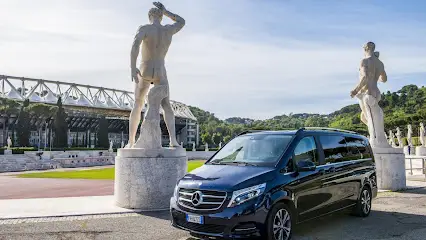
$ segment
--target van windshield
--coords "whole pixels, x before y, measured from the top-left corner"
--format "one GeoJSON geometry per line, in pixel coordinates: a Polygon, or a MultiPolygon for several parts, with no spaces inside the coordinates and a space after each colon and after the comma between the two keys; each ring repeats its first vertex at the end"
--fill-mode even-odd
{"type": "Polygon", "coordinates": [[[274,165],[279,159],[291,141],[293,135],[265,134],[256,134],[254,135],[245,135],[239,136],[233,139],[222,148],[207,164],[251,165],[268,166],[274,165]]]}

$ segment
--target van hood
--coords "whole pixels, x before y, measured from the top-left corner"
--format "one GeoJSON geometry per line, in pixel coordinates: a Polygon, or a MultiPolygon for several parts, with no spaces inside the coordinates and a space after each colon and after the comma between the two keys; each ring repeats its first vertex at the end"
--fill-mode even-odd
{"type": "Polygon", "coordinates": [[[203,165],[202,167],[198,168],[187,174],[179,181],[179,187],[184,188],[225,191],[232,191],[264,183],[272,179],[275,172],[275,168],[271,167],[244,166],[226,165],[203,165]]]}

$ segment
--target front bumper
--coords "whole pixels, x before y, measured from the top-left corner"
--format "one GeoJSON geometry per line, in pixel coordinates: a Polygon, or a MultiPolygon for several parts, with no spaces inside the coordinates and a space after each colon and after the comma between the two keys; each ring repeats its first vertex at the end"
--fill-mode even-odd
{"type": "Polygon", "coordinates": [[[232,208],[222,207],[220,212],[210,213],[200,213],[192,211],[190,212],[183,209],[178,205],[175,198],[172,198],[170,204],[170,209],[172,225],[177,228],[185,230],[190,232],[194,235],[212,237],[236,239],[241,239],[253,237],[260,237],[266,220],[268,211],[262,204],[258,204],[257,198],[253,200],[232,208]],[[204,224],[190,223],[186,221],[186,213],[204,216],[204,224]]]}

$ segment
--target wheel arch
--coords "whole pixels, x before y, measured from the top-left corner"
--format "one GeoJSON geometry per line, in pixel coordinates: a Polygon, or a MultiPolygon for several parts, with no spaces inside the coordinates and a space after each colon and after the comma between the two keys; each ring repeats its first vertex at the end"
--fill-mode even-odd
{"type": "Polygon", "coordinates": [[[292,197],[291,198],[291,193],[287,191],[281,191],[274,193],[271,197],[271,203],[268,209],[269,210],[271,210],[274,205],[281,203],[283,203],[289,207],[292,212],[292,216],[296,221],[294,222],[297,222],[298,218],[298,214],[297,210],[296,205],[292,197]]]}

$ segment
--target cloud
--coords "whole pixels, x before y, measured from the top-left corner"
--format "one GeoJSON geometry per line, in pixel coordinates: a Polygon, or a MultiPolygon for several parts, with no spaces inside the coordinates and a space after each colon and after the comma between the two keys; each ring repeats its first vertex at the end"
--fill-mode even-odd
{"type": "MultiPolygon", "coordinates": [[[[420,79],[426,71],[426,50],[422,41],[426,35],[418,30],[425,24],[407,15],[390,15],[391,10],[370,4],[340,3],[325,1],[323,5],[311,0],[303,7],[297,2],[270,1],[266,4],[256,1],[235,0],[231,6],[228,1],[207,1],[184,0],[180,1],[165,1],[165,5],[188,20],[185,28],[174,37],[166,62],[171,89],[172,99],[203,108],[222,118],[234,116],[264,118],[291,112],[311,112],[328,113],[355,101],[349,98],[348,93],[358,81],[358,65],[362,55],[362,43],[373,39],[376,43],[389,75],[389,83],[379,85],[382,90],[397,90],[408,76],[411,82],[421,83],[420,79]]],[[[60,1],[0,0],[0,8],[5,9],[0,26],[0,73],[5,74],[74,82],[121,89],[132,91],[133,87],[130,77],[129,58],[131,43],[137,27],[147,21],[146,11],[151,7],[151,2],[130,0],[122,4],[112,0],[74,1],[60,1]]]]}

